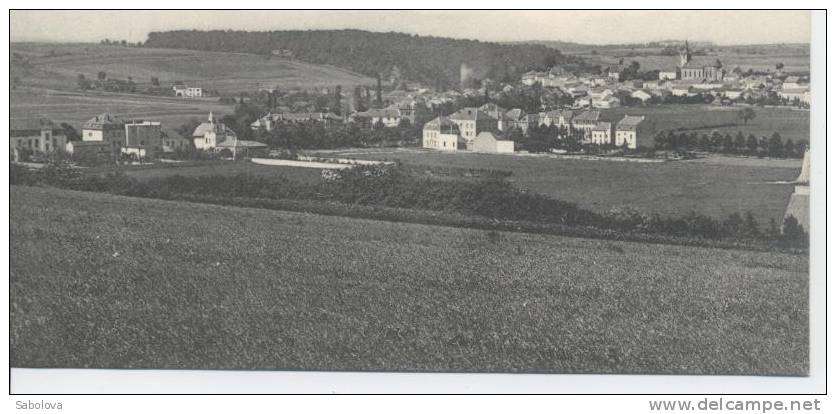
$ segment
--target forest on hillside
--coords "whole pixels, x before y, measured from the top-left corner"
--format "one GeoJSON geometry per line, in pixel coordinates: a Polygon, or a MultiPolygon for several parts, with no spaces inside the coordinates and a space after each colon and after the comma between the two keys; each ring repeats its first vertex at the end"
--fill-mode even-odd
{"type": "Polygon", "coordinates": [[[384,82],[418,81],[425,85],[441,89],[476,85],[485,78],[505,82],[516,80],[526,71],[560,65],[570,70],[581,68],[584,64],[580,58],[565,55],[556,49],[540,45],[513,45],[458,39],[413,35],[393,32],[385,33],[349,30],[278,31],[262,32],[236,31],[189,31],[152,32],[145,43],[146,47],[249,53],[297,59],[308,63],[332,65],[373,77],[380,75],[384,82]]]}

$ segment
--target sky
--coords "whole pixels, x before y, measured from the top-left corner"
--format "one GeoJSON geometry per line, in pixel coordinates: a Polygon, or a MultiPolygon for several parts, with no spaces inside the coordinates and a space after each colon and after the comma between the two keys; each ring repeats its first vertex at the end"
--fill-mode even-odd
{"type": "Polygon", "coordinates": [[[224,29],[257,31],[274,30],[339,29],[347,28],[383,32],[393,31],[426,35],[496,41],[553,40],[589,44],[642,43],[657,40],[677,40],[710,41],[720,45],[782,43],[808,43],[810,39],[810,13],[805,11],[234,11],[230,10],[216,11],[54,11],[16,10],[10,16],[10,41],[96,42],[105,38],[132,41],[144,41],[148,32],[185,29],[224,29]]]}

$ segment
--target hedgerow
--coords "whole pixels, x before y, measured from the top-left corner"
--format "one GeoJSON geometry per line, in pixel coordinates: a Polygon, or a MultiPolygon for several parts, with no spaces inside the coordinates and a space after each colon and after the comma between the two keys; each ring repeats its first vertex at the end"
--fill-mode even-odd
{"type": "MultiPolygon", "coordinates": [[[[30,171],[18,166],[11,167],[10,184],[31,185],[43,184],[63,188],[138,197],[194,201],[268,208],[281,208],[280,200],[297,200],[309,209],[316,203],[329,203],[327,210],[348,215],[353,206],[381,207],[385,210],[363,210],[363,217],[389,219],[399,221],[428,222],[423,215],[421,220],[409,219],[409,211],[431,211],[457,215],[454,224],[462,222],[461,217],[474,217],[479,227],[514,228],[508,223],[525,223],[524,228],[537,230],[541,226],[560,226],[559,230],[565,233],[569,229],[587,229],[579,233],[615,239],[640,239],[651,237],[695,238],[705,240],[724,240],[733,244],[767,244],[782,247],[807,248],[808,237],[792,216],[786,219],[781,232],[773,228],[762,231],[751,212],[746,214],[745,219],[736,213],[722,221],[694,212],[681,217],[650,216],[626,207],[617,207],[602,215],[573,204],[515,188],[499,174],[486,174],[482,177],[464,178],[439,178],[411,171],[399,165],[369,165],[339,171],[334,178],[313,186],[278,177],[263,177],[250,174],[195,176],[172,175],[143,181],[118,173],[82,176],[69,167],[49,166],[37,171],[30,171]]],[[[450,224],[435,216],[429,222],[440,224],[450,224]]]]}

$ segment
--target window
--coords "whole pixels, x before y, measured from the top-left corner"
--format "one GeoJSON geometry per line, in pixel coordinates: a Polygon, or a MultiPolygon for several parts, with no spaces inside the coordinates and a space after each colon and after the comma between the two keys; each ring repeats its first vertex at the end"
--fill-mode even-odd
{"type": "Polygon", "coordinates": [[[40,146],[39,141],[39,139],[35,139],[35,147],[39,147],[40,146]]]}

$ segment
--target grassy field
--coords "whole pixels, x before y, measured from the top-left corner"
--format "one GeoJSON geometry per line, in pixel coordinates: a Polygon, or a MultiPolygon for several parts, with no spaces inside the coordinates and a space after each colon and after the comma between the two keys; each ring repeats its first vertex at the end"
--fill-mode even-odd
{"type": "Polygon", "coordinates": [[[218,104],[218,98],[187,99],[170,97],[100,92],[96,91],[81,92],[76,89],[76,76],[83,73],[88,79],[96,79],[98,71],[104,71],[109,77],[123,79],[131,77],[141,88],[150,85],[151,77],[157,77],[163,86],[171,85],[175,81],[182,81],[189,85],[215,90],[222,93],[253,92],[265,87],[285,89],[298,87],[307,88],[340,84],[347,90],[351,85],[364,84],[371,85],[373,80],[352,72],[338,68],[247,54],[225,53],[80,44],[13,43],[10,47],[10,54],[21,56],[10,61],[10,76],[19,79],[19,85],[10,92],[10,118],[45,117],[57,122],[66,122],[78,129],[84,121],[106,111],[131,119],[150,119],[162,122],[165,128],[175,128],[195,117],[203,121],[211,110],[219,117],[231,113],[232,106],[218,104]]]}
{"type": "Polygon", "coordinates": [[[692,129],[700,135],[704,133],[709,135],[715,130],[723,134],[730,133],[733,137],[738,131],[747,136],[751,133],[758,137],[764,136],[769,137],[774,132],[778,132],[784,139],[801,140],[810,140],[810,126],[809,111],[790,108],[754,108],[756,117],[744,125],[737,115],[741,108],[737,107],[724,107],[709,105],[669,105],[664,105],[641,107],[624,107],[601,110],[603,120],[614,122],[622,119],[625,114],[634,115],[645,115],[650,127],[650,135],[655,135],[656,131],[684,128],[692,129]]]}
{"type": "Polygon", "coordinates": [[[18,88],[10,93],[10,117],[23,119],[35,117],[48,118],[58,123],[67,122],[79,131],[83,123],[91,118],[104,112],[110,112],[126,119],[142,119],[160,121],[164,128],[176,128],[194,118],[205,121],[210,111],[219,117],[233,112],[232,106],[219,104],[216,99],[185,99],[179,98],[96,92],[82,92],[62,91],[38,88],[18,88]]]}
{"type": "Polygon", "coordinates": [[[10,47],[10,53],[20,55],[31,63],[25,67],[18,58],[12,60],[11,75],[20,77],[23,85],[45,87],[55,89],[75,89],[77,74],[82,73],[89,79],[95,79],[99,71],[105,71],[110,77],[124,79],[131,77],[140,85],[150,85],[150,77],[157,77],[163,85],[181,81],[194,86],[226,92],[256,91],[263,87],[291,88],[341,85],[345,88],[355,85],[373,85],[373,80],[353,72],[329,66],[309,64],[291,60],[247,54],[113,46],[85,44],[12,43],[10,47]]]}
{"type": "Polygon", "coordinates": [[[801,160],[753,160],[724,158],[660,163],[642,163],[592,160],[563,159],[555,157],[458,153],[454,154],[419,150],[396,149],[380,150],[371,149],[321,153],[326,155],[370,159],[399,160],[406,163],[416,165],[474,168],[488,168],[511,171],[513,175],[509,179],[521,188],[544,194],[557,199],[574,202],[596,211],[606,211],[615,206],[626,205],[648,213],[657,213],[668,216],[683,215],[691,211],[723,219],[734,212],[744,213],[750,210],[764,226],[770,218],[781,220],[793,188],[792,184],[776,182],[792,181],[799,175],[801,160]]]}
{"type": "Polygon", "coordinates": [[[798,255],[722,250],[483,231],[141,199],[13,185],[10,196],[10,366],[16,367],[174,368],[451,371],[598,373],[744,374],[805,375],[808,369],[808,258],[798,255]]]}
{"type": "MultiPolygon", "coordinates": [[[[776,63],[784,63],[784,71],[798,73],[809,73],[810,67],[809,46],[803,45],[765,45],[755,47],[755,51],[748,47],[722,47],[708,53],[704,56],[694,56],[693,61],[699,63],[712,64],[719,58],[726,70],[730,70],[738,65],[742,70],[752,69],[758,71],[775,70],[776,63]]],[[[660,56],[661,48],[607,48],[589,47],[572,50],[565,50],[568,54],[577,56],[587,60],[592,64],[603,65],[616,65],[623,57],[625,64],[636,60],[640,65],[641,70],[671,70],[679,64],[679,56],[660,56]]]]}
{"type": "MultiPolygon", "coordinates": [[[[123,167],[119,170],[128,176],[144,180],[171,176],[176,174],[189,177],[196,176],[249,174],[266,177],[282,177],[299,182],[315,184],[321,181],[321,169],[315,168],[259,165],[248,162],[208,162],[198,165],[157,164],[151,168],[139,168],[123,167]]],[[[99,174],[105,171],[114,171],[111,169],[95,169],[88,172],[92,174],[99,174]]]]}

